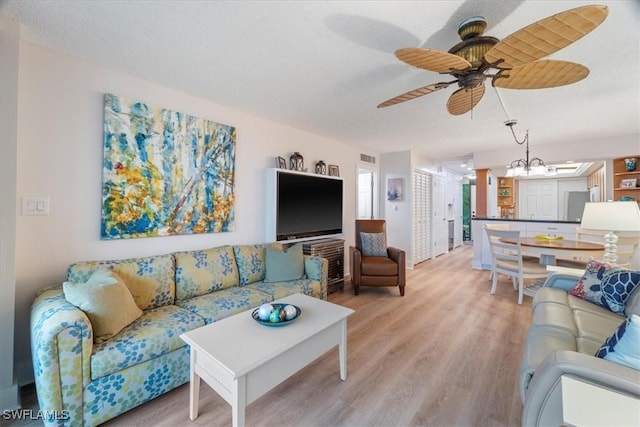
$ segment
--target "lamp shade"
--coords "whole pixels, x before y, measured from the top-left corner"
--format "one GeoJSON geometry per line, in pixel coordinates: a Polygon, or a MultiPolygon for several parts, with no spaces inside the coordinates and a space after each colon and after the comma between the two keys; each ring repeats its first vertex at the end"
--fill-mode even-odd
{"type": "Polygon", "coordinates": [[[617,231],[640,231],[640,209],[637,202],[633,201],[616,201],[614,202],[590,202],[585,204],[580,227],[586,229],[594,230],[617,231]]]}

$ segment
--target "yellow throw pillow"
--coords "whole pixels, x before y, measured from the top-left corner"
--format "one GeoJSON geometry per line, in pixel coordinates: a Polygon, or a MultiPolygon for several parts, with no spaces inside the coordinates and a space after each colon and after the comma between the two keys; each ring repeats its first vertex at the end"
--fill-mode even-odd
{"type": "Polygon", "coordinates": [[[100,343],[112,337],[143,314],[142,310],[137,306],[128,288],[119,276],[110,270],[101,269],[94,272],[85,283],[63,282],[64,297],[72,304],[86,313],[92,325],[94,334],[94,343],[100,343]]]}
{"type": "Polygon", "coordinates": [[[162,291],[162,287],[156,279],[148,274],[138,275],[139,268],[138,263],[132,262],[128,263],[120,263],[113,266],[113,273],[118,275],[122,279],[129,290],[137,306],[142,309],[155,308],[154,303],[154,297],[162,291]]]}

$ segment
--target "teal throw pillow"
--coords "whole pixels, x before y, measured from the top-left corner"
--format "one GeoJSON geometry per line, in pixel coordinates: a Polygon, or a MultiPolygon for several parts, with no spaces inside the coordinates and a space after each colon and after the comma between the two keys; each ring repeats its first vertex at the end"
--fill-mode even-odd
{"type": "Polygon", "coordinates": [[[307,279],[321,280],[322,274],[323,258],[318,259],[317,257],[308,257],[304,259],[304,265],[306,277],[307,279]]]}
{"type": "Polygon", "coordinates": [[[264,282],[278,282],[301,279],[304,274],[304,258],[302,244],[298,243],[286,249],[271,247],[266,247],[265,254],[265,259],[266,269],[264,282]]]}
{"type": "Polygon", "coordinates": [[[361,239],[362,249],[363,256],[369,256],[388,257],[387,250],[386,239],[384,233],[369,233],[361,232],[360,235],[361,239]]]}

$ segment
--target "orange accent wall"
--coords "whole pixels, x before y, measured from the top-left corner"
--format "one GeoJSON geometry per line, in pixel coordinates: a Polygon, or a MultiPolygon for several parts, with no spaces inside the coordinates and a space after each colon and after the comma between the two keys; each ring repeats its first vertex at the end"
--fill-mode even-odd
{"type": "Polygon", "coordinates": [[[487,207],[488,193],[488,184],[487,180],[490,169],[477,169],[476,172],[476,217],[480,217],[482,218],[487,217],[488,213],[487,207]]]}

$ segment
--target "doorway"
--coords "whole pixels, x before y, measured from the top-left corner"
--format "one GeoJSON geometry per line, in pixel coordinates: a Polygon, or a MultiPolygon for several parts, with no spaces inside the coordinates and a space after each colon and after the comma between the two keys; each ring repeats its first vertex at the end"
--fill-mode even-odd
{"type": "Polygon", "coordinates": [[[521,180],[519,184],[517,205],[518,209],[518,218],[534,220],[551,220],[553,221],[558,219],[558,180],[553,179],[545,179],[541,180],[521,180]]]}
{"type": "Polygon", "coordinates": [[[462,185],[463,219],[463,241],[471,241],[471,183],[465,183],[462,185]]]}
{"type": "Polygon", "coordinates": [[[357,188],[357,219],[375,219],[378,215],[378,198],[376,189],[378,185],[377,177],[378,175],[376,170],[363,167],[358,167],[357,188]]]}

